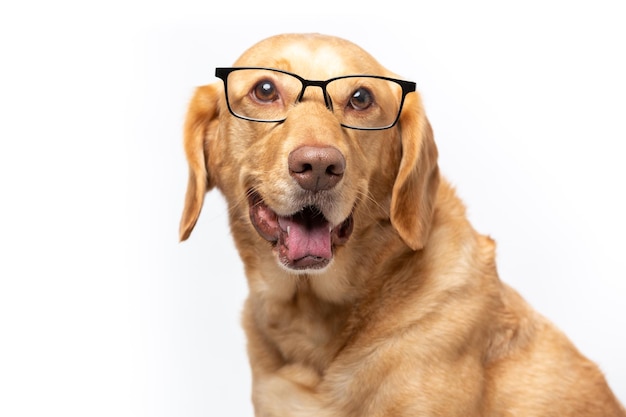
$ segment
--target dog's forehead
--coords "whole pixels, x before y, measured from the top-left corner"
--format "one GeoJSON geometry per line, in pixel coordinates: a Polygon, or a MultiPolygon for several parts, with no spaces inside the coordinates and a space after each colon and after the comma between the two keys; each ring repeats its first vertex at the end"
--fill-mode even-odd
{"type": "Polygon", "coordinates": [[[316,34],[295,34],[291,35],[280,35],[263,40],[250,48],[236,61],[235,66],[256,66],[281,69],[295,73],[305,78],[321,80],[343,75],[358,74],[386,75],[387,71],[368,53],[358,46],[348,41],[334,37],[316,34]]]}

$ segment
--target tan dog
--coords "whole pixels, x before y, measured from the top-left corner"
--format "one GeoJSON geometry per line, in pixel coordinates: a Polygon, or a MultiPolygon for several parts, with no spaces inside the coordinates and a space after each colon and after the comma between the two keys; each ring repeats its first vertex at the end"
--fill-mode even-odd
{"type": "Polygon", "coordinates": [[[359,47],[340,39],[318,35],[283,35],[264,40],[244,53],[234,66],[276,69],[218,69],[217,74],[223,81],[198,88],[190,105],[185,128],[185,149],[191,170],[180,230],[181,240],[188,238],[200,213],[206,191],[218,187],[228,202],[232,234],[246,270],[250,293],[243,313],[253,377],[253,400],[257,416],[366,417],[389,416],[626,416],[597,367],[581,355],[562,333],[530,307],[497,277],[493,240],[476,232],[466,219],[465,210],[451,186],[440,177],[432,132],[414,84],[398,79],[359,47]],[[374,77],[343,77],[362,74],[374,77]]]}

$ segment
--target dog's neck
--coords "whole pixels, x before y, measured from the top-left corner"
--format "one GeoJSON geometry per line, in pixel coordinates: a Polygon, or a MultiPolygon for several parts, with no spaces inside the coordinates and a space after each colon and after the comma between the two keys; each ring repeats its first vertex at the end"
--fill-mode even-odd
{"type": "Polygon", "coordinates": [[[487,268],[494,253],[482,254],[471,253],[457,242],[467,242],[470,234],[476,239],[482,238],[468,224],[461,231],[458,219],[465,216],[464,208],[450,187],[444,185],[437,204],[446,206],[445,210],[435,210],[430,240],[447,241],[447,248],[456,248],[456,254],[449,250],[444,257],[456,256],[456,262],[438,259],[442,256],[429,248],[444,247],[440,244],[427,245],[423,250],[413,251],[404,244],[388,222],[382,221],[357,231],[349,245],[339,248],[335,262],[323,273],[294,275],[277,266],[274,258],[256,259],[253,267],[247,268],[250,291],[249,302],[255,306],[246,310],[264,314],[246,318],[248,333],[252,325],[276,354],[277,363],[298,363],[307,365],[321,374],[326,367],[356,334],[367,334],[362,328],[377,326],[376,334],[397,331],[398,326],[406,326],[408,323],[389,323],[385,318],[395,309],[411,309],[411,313],[401,315],[418,321],[420,316],[430,314],[438,309],[443,300],[430,298],[429,294],[420,295],[420,306],[406,306],[396,300],[409,299],[415,301],[415,296],[407,297],[408,293],[415,294],[426,288],[439,288],[438,294],[459,291],[465,286],[476,284],[466,282],[466,277],[453,271],[455,265],[480,262],[474,267],[487,268]],[[425,283],[426,276],[431,282],[425,283]],[[450,216],[456,217],[452,223],[450,216]]]}

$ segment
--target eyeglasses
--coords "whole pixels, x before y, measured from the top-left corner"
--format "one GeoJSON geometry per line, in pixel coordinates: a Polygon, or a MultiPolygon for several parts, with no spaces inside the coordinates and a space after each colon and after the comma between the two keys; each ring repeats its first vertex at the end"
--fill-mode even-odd
{"type": "Polygon", "coordinates": [[[349,75],[337,77],[324,81],[307,80],[295,74],[283,70],[257,67],[238,67],[234,68],[216,68],[215,75],[223,81],[228,108],[232,115],[248,121],[281,123],[286,120],[290,108],[301,101],[307,87],[321,87],[326,107],[335,114],[341,126],[352,129],[365,130],[381,130],[393,127],[399,119],[406,95],[416,90],[416,83],[382,76],[370,75],[349,75]]]}

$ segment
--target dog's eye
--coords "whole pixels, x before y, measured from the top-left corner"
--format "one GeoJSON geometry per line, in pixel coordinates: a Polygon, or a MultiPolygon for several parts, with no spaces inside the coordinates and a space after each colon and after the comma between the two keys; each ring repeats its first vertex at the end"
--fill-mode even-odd
{"type": "Polygon", "coordinates": [[[352,108],[356,110],[364,110],[368,108],[372,105],[373,101],[373,96],[369,90],[364,88],[358,88],[353,94],[349,102],[352,108]]]}
{"type": "Polygon", "coordinates": [[[271,81],[267,80],[263,80],[257,84],[254,88],[253,93],[256,99],[262,102],[271,102],[275,101],[279,98],[277,90],[275,86],[271,81]]]}

